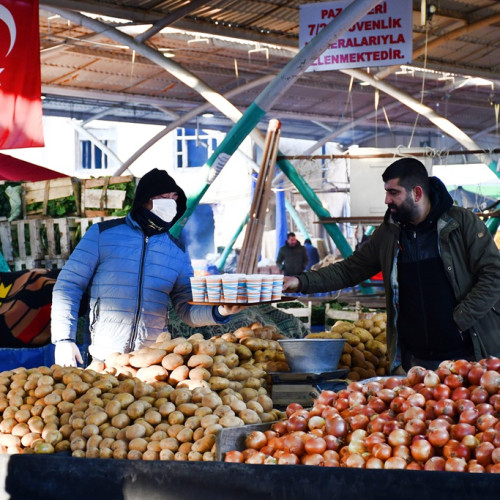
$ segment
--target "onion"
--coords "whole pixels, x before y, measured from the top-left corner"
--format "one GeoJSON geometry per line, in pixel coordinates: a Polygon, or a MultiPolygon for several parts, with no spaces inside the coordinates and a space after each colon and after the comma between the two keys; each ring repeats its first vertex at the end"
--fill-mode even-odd
{"type": "Polygon", "coordinates": [[[500,389],[500,373],[492,370],[488,370],[481,376],[480,383],[486,390],[490,394],[496,394],[500,389]]]}
{"type": "Polygon", "coordinates": [[[384,462],[381,460],[377,458],[372,456],[366,461],[365,466],[366,469],[383,469],[384,467],[384,462]]]}
{"type": "Polygon", "coordinates": [[[432,370],[428,370],[424,378],[423,382],[425,386],[429,388],[433,388],[436,386],[441,382],[438,374],[432,370]]]}
{"type": "Polygon", "coordinates": [[[481,465],[475,460],[473,459],[468,462],[467,468],[467,472],[474,473],[482,473],[486,472],[485,468],[481,465]]]}
{"type": "Polygon", "coordinates": [[[418,419],[414,418],[416,419],[412,419],[407,422],[404,429],[412,436],[425,433],[427,429],[427,425],[422,419],[418,419]]]}
{"type": "Polygon", "coordinates": [[[451,392],[450,387],[445,384],[440,383],[433,387],[433,396],[435,400],[449,399],[451,392]]]}
{"type": "Polygon", "coordinates": [[[307,454],[323,454],[327,448],[327,444],[325,440],[321,437],[314,437],[307,440],[304,445],[307,454]]]}
{"type": "Polygon", "coordinates": [[[372,451],[372,455],[377,458],[384,461],[391,457],[392,453],[392,447],[385,443],[378,443],[373,446],[372,451]]]}
{"type": "Polygon", "coordinates": [[[407,375],[407,380],[410,386],[413,386],[423,381],[427,371],[426,369],[420,366],[413,366],[408,370],[407,375]]]}
{"type": "Polygon", "coordinates": [[[343,463],[344,463],[346,467],[355,468],[365,468],[365,461],[363,457],[359,454],[358,453],[354,453],[349,455],[348,455],[343,463]]]}
{"type": "Polygon", "coordinates": [[[325,429],[326,434],[332,435],[338,437],[345,437],[348,432],[348,428],[347,424],[343,418],[337,417],[339,418],[334,418],[326,420],[325,429]]]}
{"type": "Polygon", "coordinates": [[[433,446],[441,448],[450,440],[450,436],[446,428],[442,427],[441,428],[437,428],[428,432],[427,437],[429,441],[433,446]]]}
{"type": "Polygon", "coordinates": [[[225,457],[224,461],[226,462],[235,463],[243,463],[244,460],[242,452],[235,450],[233,450],[225,453],[225,457]]]}
{"type": "Polygon", "coordinates": [[[495,449],[495,447],[492,443],[488,442],[483,442],[476,447],[474,451],[475,458],[480,465],[486,466],[492,462],[492,454],[495,449]]]}
{"type": "Polygon", "coordinates": [[[297,410],[303,410],[303,406],[301,404],[297,403],[291,403],[287,406],[286,410],[286,414],[288,418],[289,417],[297,410]]]}
{"type": "Polygon", "coordinates": [[[283,441],[283,448],[285,452],[299,456],[303,455],[305,450],[305,446],[304,442],[301,437],[294,433],[284,436],[283,441]]]}
{"type": "Polygon", "coordinates": [[[500,358],[494,357],[489,357],[484,360],[484,363],[487,370],[500,371],[500,358]]]}
{"type": "Polygon", "coordinates": [[[427,461],[430,457],[434,455],[434,449],[431,443],[423,438],[412,443],[410,447],[411,456],[419,462],[423,462],[427,461]]]}
{"type": "Polygon", "coordinates": [[[467,469],[467,462],[462,458],[451,457],[446,460],[445,467],[445,471],[461,472],[465,472],[467,469]]]}
{"type": "Polygon", "coordinates": [[[407,464],[407,463],[403,458],[399,457],[390,457],[385,461],[384,465],[384,469],[405,469],[407,464]]]}
{"type": "Polygon", "coordinates": [[[310,430],[315,429],[321,429],[325,427],[326,423],[325,419],[323,417],[319,416],[312,416],[311,418],[310,416],[308,423],[308,427],[310,430]]]}
{"type": "Polygon", "coordinates": [[[445,469],[445,465],[446,461],[443,457],[438,456],[434,456],[434,457],[429,458],[424,465],[424,470],[438,471],[442,471],[445,469]]]}
{"type": "Polygon", "coordinates": [[[281,465],[296,465],[300,463],[299,459],[294,453],[283,452],[278,459],[278,464],[281,465]]]}
{"type": "Polygon", "coordinates": [[[476,431],[474,426],[467,423],[459,423],[451,426],[451,430],[450,434],[453,439],[460,441],[467,435],[475,435],[476,431]]]}
{"type": "Polygon", "coordinates": [[[254,449],[259,450],[267,444],[267,437],[263,432],[254,430],[245,438],[245,447],[254,449]]]}

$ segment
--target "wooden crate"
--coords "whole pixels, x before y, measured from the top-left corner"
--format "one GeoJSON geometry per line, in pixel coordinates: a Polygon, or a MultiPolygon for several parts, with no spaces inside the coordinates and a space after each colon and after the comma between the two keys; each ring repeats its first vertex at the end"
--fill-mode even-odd
{"type": "Polygon", "coordinates": [[[109,216],[110,210],[119,209],[123,209],[126,196],[126,191],[122,190],[113,190],[111,186],[115,184],[127,182],[133,182],[134,176],[120,176],[118,177],[105,177],[93,179],[83,180],[81,187],[81,195],[82,205],[85,217],[109,216]]]}
{"type": "Polygon", "coordinates": [[[17,270],[39,268],[62,268],[68,259],[77,242],[85,233],[92,224],[113,218],[111,217],[81,218],[71,217],[54,219],[50,218],[26,219],[9,222],[0,220],[0,244],[2,253],[11,270],[17,270]]]}
{"type": "Polygon", "coordinates": [[[66,177],[43,181],[22,183],[22,212],[23,218],[34,216],[47,216],[48,201],[67,197],[75,194],[75,201],[77,205],[77,212],[79,204],[79,188],[78,186],[79,180],[66,177]],[[43,203],[42,208],[37,210],[27,210],[27,205],[33,203],[43,203]]]}

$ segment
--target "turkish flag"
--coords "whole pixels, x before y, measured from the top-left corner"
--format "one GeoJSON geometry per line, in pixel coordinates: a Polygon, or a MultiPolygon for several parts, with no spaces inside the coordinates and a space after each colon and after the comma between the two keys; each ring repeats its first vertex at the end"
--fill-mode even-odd
{"type": "Polygon", "coordinates": [[[44,146],[43,136],[41,93],[40,59],[39,38],[39,0],[0,0],[0,149],[8,149],[44,146]]]}

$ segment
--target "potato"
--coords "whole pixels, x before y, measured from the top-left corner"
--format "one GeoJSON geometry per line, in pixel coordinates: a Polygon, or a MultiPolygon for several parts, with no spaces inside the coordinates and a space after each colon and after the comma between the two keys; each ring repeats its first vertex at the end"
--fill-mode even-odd
{"type": "Polygon", "coordinates": [[[184,356],[191,354],[193,347],[191,343],[187,341],[183,341],[183,342],[178,343],[175,347],[173,351],[175,353],[184,356]]]}
{"type": "Polygon", "coordinates": [[[271,398],[269,396],[265,395],[259,395],[257,398],[257,402],[261,405],[265,412],[270,412],[273,408],[273,402],[271,398]]]}
{"type": "Polygon", "coordinates": [[[235,413],[231,408],[229,405],[221,405],[214,409],[214,413],[212,413],[220,418],[225,415],[235,415],[235,413]]]}
{"type": "Polygon", "coordinates": [[[218,406],[222,405],[222,400],[216,393],[212,392],[212,393],[204,395],[201,402],[202,406],[208,407],[212,409],[212,410],[216,408],[218,406]]]}
{"type": "Polygon", "coordinates": [[[211,376],[210,372],[206,369],[202,367],[196,367],[198,368],[194,368],[189,371],[189,379],[194,380],[203,380],[207,381],[209,380],[211,376]]]}
{"type": "Polygon", "coordinates": [[[356,327],[351,330],[351,333],[359,337],[361,341],[365,343],[366,342],[373,339],[373,337],[370,332],[363,328],[356,327]]]}
{"type": "Polygon", "coordinates": [[[347,331],[342,333],[342,337],[347,340],[348,343],[353,347],[358,345],[361,341],[359,337],[353,334],[349,331],[347,331]]]}
{"type": "Polygon", "coordinates": [[[246,409],[247,407],[245,402],[235,397],[231,400],[229,405],[234,412],[238,413],[246,409]]]}
{"type": "Polygon", "coordinates": [[[168,415],[168,423],[172,426],[178,424],[183,424],[185,420],[185,415],[180,411],[176,410],[174,411],[168,415]]]}
{"type": "Polygon", "coordinates": [[[249,378],[250,374],[248,370],[244,368],[240,367],[234,367],[236,368],[232,368],[230,373],[228,377],[230,380],[243,381],[249,378]]]}
{"type": "Polygon", "coordinates": [[[332,326],[331,331],[334,332],[340,333],[342,334],[346,332],[350,332],[354,327],[355,325],[352,323],[347,322],[343,321],[338,321],[332,326]]]}
{"type": "Polygon", "coordinates": [[[361,379],[361,375],[358,372],[352,371],[347,374],[347,379],[353,381],[358,381],[361,379]]]}
{"type": "Polygon", "coordinates": [[[154,387],[152,387],[152,385],[145,383],[141,382],[137,382],[134,387],[133,394],[136,399],[146,396],[151,395],[154,391],[154,387]]]}
{"type": "Polygon", "coordinates": [[[209,384],[207,381],[203,380],[193,380],[187,379],[178,383],[177,386],[179,388],[185,388],[191,390],[193,390],[197,388],[210,388],[209,384]]]}
{"type": "Polygon", "coordinates": [[[144,402],[140,401],[135,401],[129,405],[126,410],[129,417],[133,420],[140,417],[144,414],[145,410],[144,402]]]}
{"type": "Polygon", "coordinates": [[[207,434],[207,435],[198,440],[193,443],[191,450],[194,452],[204,453],[211,450],[215,444],[216,438],[215,434],[207,434]]]}
{"type": "Polygon", "coordinates": [[[261,404],[254,400],[252,400],[247,403],[247,408],[254,411],[259,415],[265,412],[261,404]]]}
{"type": "Polygon", "coordinates": [[[194,344],[193,351],[194,354],[204,354],[212,357],[216,355],[217,351],[217,350],[216,346],[214,342],[210,340],[202,340],[194,344]]]}
{"type": "Polygon", "coordinates": [[[247,402],[248,401],[255,399],[259,396],[259,394],[257,390],[250,388],[242,388],[240,392],[243,398],[243,401],[247,402]]]}
{"type": "Polygon", "coordinates": [[[375,355],[378,356],[382,356],[386,354],[387,352],[387,345],[383,344],[380,342],[376,340],[369,340],[366,344],[366,349],[367,349],[375,355]]]}
{"type": "Polygon", "coordinates": [[[220,377],[210,377],[209,381],[208,381],[210,388],[214,391],[218,391],[223,390],[229,387],[229,385],[230,381],[226,378],[220,377]]]}
{"type": "Polygon", "coordinates": [[[198,409],[198,405],[194,403],[184,403],[177,406],[177,410],[183,413],[186,417],[190,417],[194,415],[195,411],[198,409]]]}
{"type": "Polygon", "coordinates": [[[230,333],[226,333],[221,336],[221,338],[225,341],[231,343],[235,343],[239,340],[232,334],[230,333]]]}
{"type": "Polygon", "coordinates": [[[103,411],[99,411],[89,416],[85,419],[85,420],[87,424],[94,424],[98,426],[102,424],[107,421],[108,417],[107,413],[103,411]]]}
{"type": "Polygon", "coordinates": [[[174,353],[173,352],[168,354],[163,358],[161,363],[163,367],[170,371],[174,370],[178,367],[183,365],[184,363],[184,358],[180,354],[174,353]]]}
{"type": "Polygon", "coordinates": [[[261,386],[261,382],[258,378],[252,377],[248,377],[244,382],[244,386],[247,387],[255,389],[259,389],[261,386]]]}
{"type": "Polygon", "coordinates": [[[168,353],[162,349],[156,349],[146,348],[142,354],[136,354],[132,353],[129,363],[132,367],[136,368],[140,368],[147,367],[160,363],[163,358],[168,353]]]}
{"type": "Polygon", "coordinates": [[[178,384],[178,383],[187,379],[189,375],[189,370],[188,366],[184,365],[181,365],[172,371],[168,379],[168,383],[174,386],[178,384]]]}
{"type": "Polygon", "coordinates": [[[247,346],[243,345],[239,344],[241,345],[236,346],[236,353],[240,359],[241,360],[247,360],[251,358],[252,356],[252,352],[247,346]]]}
{"type": "Polygon", "coordinates": [[[232,354],[228,354],[225,358],[225,363],[227,367],[231,369],[239,365],[239,358],[237,354],[233,353],[232,354]]]}
{"type": "Polygon", "coordinates": [[[176,389],[171,392],[170,394],[170,398],[173,403],[177,406],[183,403],[187,403],[192,401],[193,393],[187,389],[181,388],[180,389],[176,389]]]}
{"type": "Polygon", "coordinates": [[[152,366],[141,368],[137,371],[136,377],[143,382],[147,383],[159,380],[166,380],[169,375],[167,370],[162,366],[156,365],[152,365],[152,366]]]}
{"type": "Polygon", "coordinates": [[[166,331],[161,333],[160,333],[156,339],[156,341],[157,343],[166,341],[171,339],[171,335],[170,332],[166,331]]]}
{"type": "Polygon", "coordinates": [[[187,362],[187,366],[191,368],[202,367],[208,369],[212,368],[213,362],[213,358],[210,356],[203,354],[198,354],[190,357],[187,362]]]}
{"type": "MultiPolygon", "coordinates": [[[[259,415],[253,410],[249,409],[245,409],[238,414],[239,418],[246,424],[251,424],[260,423],[261,421],[259,415]]],[[[221,419],[221,425],[223,425],[224,427],[223,419],[221,419]]]]}
{"type": "Polygon", "coordinates": [[[213,376],[215,376],[227,378],[230,373],[230,368],[224,363],[214,363],[211,369],[211,372],[213,376]]]}
{"type": "Polygon", "coordinates": [[[128,445],[129,450],[134,450],[139,451],[142,453],[146,451],[147,449],[148,441],[145,439],[141,437],[136,437],[131,440],[128,445]]]}
{"type": "Polygon", "coordinates": [[[125,430],[125,435],[128,440],[131,440],[137,438],[141,438],[145,436],[146,432],[146,431],[145,427],[139,424],[135,424],[128,426],[125,430]]]}
{"type": "Polygon", "coordinates": [[[176,438],[179,442],[180,443],[184,443],[191,442],[193,437],[193,430],[187,427],[185,427],[177,434],[176,438]]]}
{"type": "Polygon", "coordinates": [[[222,417],[219,422],[223,427],[235,427],[244,425],[245,423],[241,418],[233,416],[227,415],[223,417],[222,417]]]}

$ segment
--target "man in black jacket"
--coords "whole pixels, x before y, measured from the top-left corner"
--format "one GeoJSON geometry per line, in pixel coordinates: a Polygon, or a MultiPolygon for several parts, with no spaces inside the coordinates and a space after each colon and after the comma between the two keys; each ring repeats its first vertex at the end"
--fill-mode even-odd
{"type": "Polygon", "coordinates": [[[301,273],[306,269],[308,262],[307,252],[297,239],[295,233],[289,231],[285,245],[282,246],[279,251],[276,262],[279,268],[283,271],[285,276],[292,276],[301,273]]]}
{"type": "Polygon", "coordinates": [[[399,349],[403,368],[420,365],[433,370],[442,360],[464,358],[477,360],[490,355],[500,356],[500,255],[485,225],[476,215],[465,209],[455,206],[443,183],[437,177],[429,177],[423,164],[414,158],[403,158],[390,165],[383,173],[387,210],[384,221],[365,244],[345,260],[318,270],[286,278],[284,288],[286,292],[300,291],[304,293],[323,292],[353,286],[381,271],[383,272],[388,317],[387,326],[388,355],[393,368],[400,363],[396,356],[399,349]]]}

